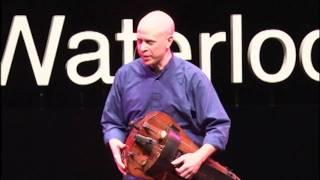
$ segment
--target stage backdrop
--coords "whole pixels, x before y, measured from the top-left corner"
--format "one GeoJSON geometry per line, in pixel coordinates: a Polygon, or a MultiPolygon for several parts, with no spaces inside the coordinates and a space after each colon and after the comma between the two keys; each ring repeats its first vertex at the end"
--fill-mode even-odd
{"type": "Polygon", "coordinates": [[[103,143],[100,122],[102,110],[116,71],[122,65],[131,61],[136,56],[134,52],[135,34],[138,20],[149,11],[158,9],[166,11],[175,19],[176,25],[174,52],[200,67],[212,81],[232,121],[229,143],[226,150],[216,157],[221,163],[231,167],[243,180],[275,180],[279,179],[314,180],[319,179],[319,142],[319,39],[319,2],[315,0],[293,1],[286,0],[238,1],[155,1],[125,1],[27,0],[1,0],[1,98],[2,146],[1,150],[2,166],[2,180],[86,180],[121,179],[112,158],[110,151],[103,143]]]}

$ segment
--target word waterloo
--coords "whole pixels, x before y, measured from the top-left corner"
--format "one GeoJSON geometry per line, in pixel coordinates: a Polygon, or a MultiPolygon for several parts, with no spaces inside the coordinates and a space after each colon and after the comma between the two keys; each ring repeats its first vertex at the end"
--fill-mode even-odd
{"type": "MultiPolygon", "coordinates": [[[[295,44],[290,35],[281,30],[273,29],[269,29],[258,32],[252,39],[249,44],[247,55],[250,67],[257,78],[268,83],[275,83],[283,81],[289,77],[293,71],[296,65],[296,59],[299,59],[300,63],[308,77],[312,80],[319,81],[319,74],[313,65],[312,60],[312,49],[315,43],[319,38],[319,29],[313,30],[306,35],[301,42],[299,48],[299,57],[297,58],[297,52],[295,44]],[[272,74],[265,72],[260,60],[260,54],[263,43],[269,39],[273,39],[278,41],[282,44],[283,58],[282,64],[277,72],[272,74]]],[[[15,15],[12,20],[11,26],[5,46],[1,61],[1,86],[6,86],[9,74],[17,46],[19,38],[23,39],[32,68],[36,82],[38,86],[48,86],[49,84],[65,19],[65,15],[56,15],[52,17],[51,25],[49,31],[43,58],[40,59],[36,48],[27,17],[24,15],[15,15]]],[[[94,31],[82,31],[71,36],[68,42],[68,49],[77,49],[79,45],[82,41],[93,41],[98,45],[98,49],[94,52],[89,52],[75,55],[66,61],[66,71],[68,76],[73,83],[80,85],[89,85],[101,79],[105,84],[113,84],[114,76],[110,75],[110,47],[108,38],[104,34],[94,31]],[[91,61],[98,61],[99,66],[93,74],[86,76],[82,76],[77,72],[77,68],[80,63],[90,62],[91,61]]],[[[242,66],[243,62],[242,55],[242,14],[232,14],[230,18],[231,81],[233,83],[243,83],[243,71],[242,66]]],[[[199,65],[203,72],[210,78],[211,76],[211,49],[218,43],[222,43],[227,41],[226,32],[218,32],[213,34],[207,33],[199,33],[199,65]]],[[[134,43],[137,34],[133,32],[133,23],[132,19],[122,19],[122,32],[115,34],[116,41],[123,41],[123,52],[122,63],[125,64],[133,60],[134,56],[134,43]]],[[[177,31],[174,36],[174,40],[180,51],[175,54],[188,60],[192,59],[191,48],[188,39],[177,31]]]]}

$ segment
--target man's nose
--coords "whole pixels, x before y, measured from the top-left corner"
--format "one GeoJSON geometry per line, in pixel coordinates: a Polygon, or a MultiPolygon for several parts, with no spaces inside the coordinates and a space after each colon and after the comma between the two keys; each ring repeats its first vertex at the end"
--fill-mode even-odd
{"type": "Polygon", "coordinates": [[[147,50],[147,46],[145,42],[142,42],[140,45],[140,50],[143,51],[147,50]]]}

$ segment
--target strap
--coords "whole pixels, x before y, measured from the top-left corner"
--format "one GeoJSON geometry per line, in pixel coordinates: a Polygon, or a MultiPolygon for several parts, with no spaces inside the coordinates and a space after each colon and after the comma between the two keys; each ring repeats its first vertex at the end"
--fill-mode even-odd
{"type": "Polygon", "coordinates": [[[150,176],[155,176],[160,173],[167,171],[170,168],[171,162],[172,161],[175,159],[178,149],[181,139],[178,133],[175,129],[171,128],[169,131],[166,143],[165,142],[164,148],[161,152],[161,153],[158,159],[155,164],[146,171],[146,174],[150,176]]]}

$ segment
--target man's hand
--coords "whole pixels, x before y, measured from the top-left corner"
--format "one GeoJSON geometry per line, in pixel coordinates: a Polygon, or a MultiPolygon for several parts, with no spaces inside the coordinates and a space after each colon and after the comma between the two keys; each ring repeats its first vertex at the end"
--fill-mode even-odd
{"type": "Polygon", "coordinates": [[[178,175],[186,179],[190,179],[197,173],[199,169],[202,164],[202,160],[201,159],[197,154],[196,152],[194,153],[188,153],[183,155],[171,162],[176,168],[175,169],[178,175]],[[180,167],[179,164],[182,164],[180,167]]]}
{"type": "Polygon", "coordinates": [[[121,151],[127,146],[124,144],[119,140],[117,139],[112,139],[109,141],[109,145],[113,154],[114,159],[119,170],[123,175],[126,175],[126,166],[124,162],[122,161],[121,156],[121,151]]]}
{"type": "Polygon", "coordinates": [[[178,175],[186,179],[190,179],[197,173],[200,168],[202,164],[210,155],[216,151],[215,147],[211,146],[213,145],[206,144],[196,151],[197,152],[191,153],[187,153],[182,155],[170,163],[172,164],[176,167],[175,169],[178,175]],[[179,165],[182,164],[181,166],[179,165]]]}

